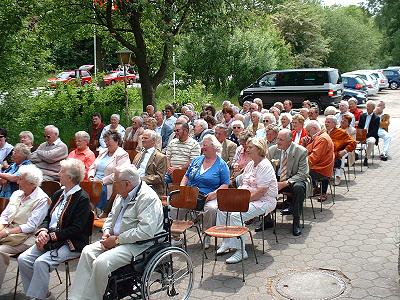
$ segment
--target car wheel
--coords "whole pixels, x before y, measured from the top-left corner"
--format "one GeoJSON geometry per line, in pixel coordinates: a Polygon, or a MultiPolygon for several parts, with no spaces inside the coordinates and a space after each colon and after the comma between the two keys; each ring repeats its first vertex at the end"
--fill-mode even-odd
{"type": "Polygon", "coordinates": [[[394,90],[398,88],[399,86],[400,85],[396,82],[394,81],[389,84],[389,85],[392,90],[394,90]]]}

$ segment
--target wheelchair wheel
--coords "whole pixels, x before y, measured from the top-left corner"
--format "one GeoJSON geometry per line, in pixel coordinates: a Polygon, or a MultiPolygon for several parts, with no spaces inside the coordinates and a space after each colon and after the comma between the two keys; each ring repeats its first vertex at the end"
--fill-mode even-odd
{"type": "Polygon", "coordinates": [[[148,263],[142,277],[142,295],[144,300],[166,299],[170,298],[184,300],[189,299],[193,285],[194,279],[192,262],[189,256],[183,249],[175,247],[168,247],[157,253],[148,263]]]}

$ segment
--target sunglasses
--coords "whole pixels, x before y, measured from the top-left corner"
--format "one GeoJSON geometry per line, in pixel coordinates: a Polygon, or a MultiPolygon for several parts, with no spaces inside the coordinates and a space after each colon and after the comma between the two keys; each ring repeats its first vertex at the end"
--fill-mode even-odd
{"type": "Polygon", "coordinates": [[[263,120],[264,123],[269,123],[271,121],[269,120],[263,120]]]}
{"type": "Polygon", "coordinates": [[[234,126],[231,128],[236,129],[241,129],[241,127],[239,126],[234,126]]]}

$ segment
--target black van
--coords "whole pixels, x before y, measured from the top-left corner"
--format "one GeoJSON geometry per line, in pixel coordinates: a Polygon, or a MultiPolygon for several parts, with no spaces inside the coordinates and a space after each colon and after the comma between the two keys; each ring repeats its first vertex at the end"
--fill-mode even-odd
{"type": "Polygon", "coordinates": [[[253,84],[241,91],[239,101],[242,106],[244,101],[251,101],[256,98],[262,99],[265,108],[271,107],[275,102],[280,101],[282,102],[287,99],[292,101],[294,107],[301,107],[304,100],[309,100],[322,110],[331,105],[337,106],[342,99],[343,87],[342,80],[339,71],[333,68],[310,68],[308,69],[294,69],[271,71],[264,74],[253,84]]]}

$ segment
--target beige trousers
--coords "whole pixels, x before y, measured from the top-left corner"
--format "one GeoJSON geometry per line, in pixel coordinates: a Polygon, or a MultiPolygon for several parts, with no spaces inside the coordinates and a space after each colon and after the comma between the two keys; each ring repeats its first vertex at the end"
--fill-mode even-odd
{"type": "Polygon", "coordinates": [[[10,256],[21,253],[28,249],[31,246],[24,244],[19,244],[21,245],[14,246],[4,245],[0,245],[0,288],[1,288],[6,272],[10,262],[10,256]]]}

